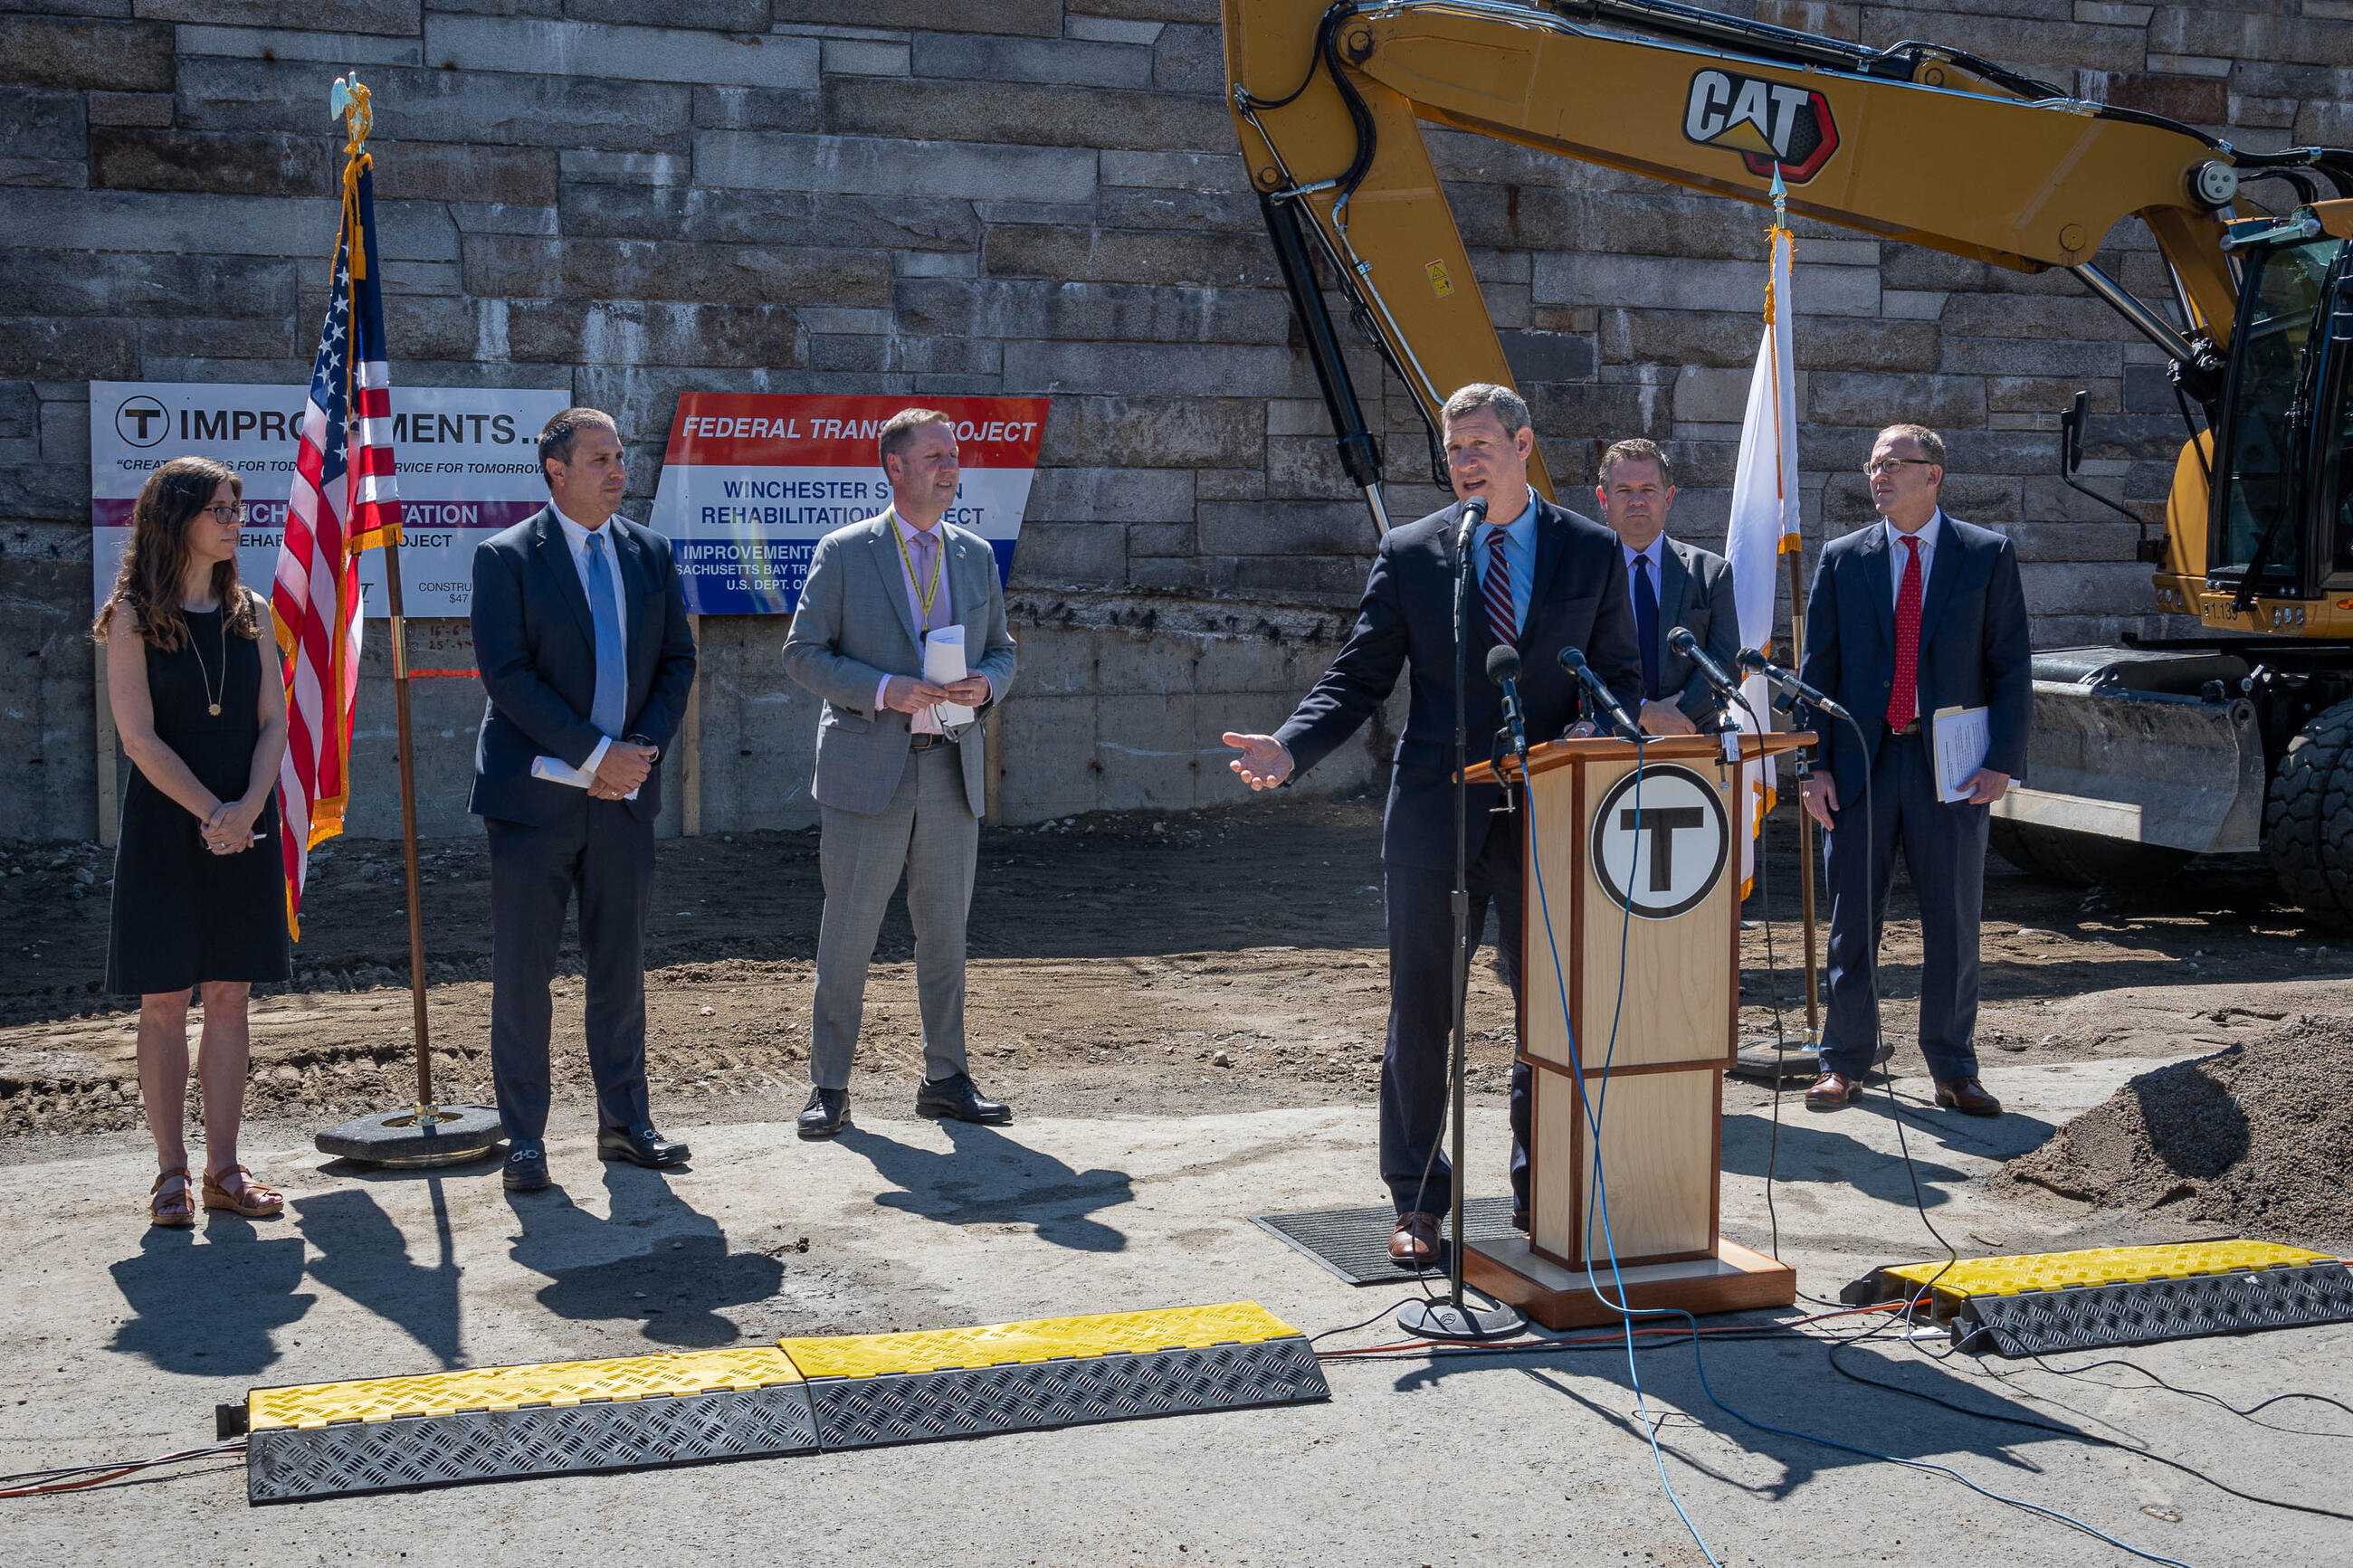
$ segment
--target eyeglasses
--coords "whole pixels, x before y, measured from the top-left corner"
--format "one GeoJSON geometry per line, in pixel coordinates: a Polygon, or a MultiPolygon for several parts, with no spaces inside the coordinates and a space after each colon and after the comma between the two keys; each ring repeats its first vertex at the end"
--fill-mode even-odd
{"type": "Polygon", "coordinates": [[[211,505],[200,510],[199,515],[208,516],[218,521],[233,522],[240,526],[248,521],[249,514],[247,503],[237,503],[211,505]]]}
{"type": "Polygon", "coordinates": [[[1929,459],[1891,458],[1866,462],[1863,470],[1867,477],[1875,478],[1894,475],[1906,466],[1938,466],[1929,459]]]}

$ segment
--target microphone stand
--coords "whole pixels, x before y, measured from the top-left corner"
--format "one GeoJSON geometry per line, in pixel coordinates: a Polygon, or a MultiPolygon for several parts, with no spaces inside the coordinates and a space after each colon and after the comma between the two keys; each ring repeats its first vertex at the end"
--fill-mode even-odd
{"type": "Polygon", "coordinates": [[[1470,900],[1467,882],[1469,629],[1475,576],[1469,527],[1458,543],[1453,614],[1454,645],[1454,877],[1451,902],[1453,930],[1451,1067],[1451,1239],[1448,1244],[1450,1293],[1444,1301],[1413,1300],[1401,1307],[1396,1316],[1400,1331],[1419,1338],[1452,1341],[1480,1341],[1514,1337],[1525,1330],[1525,1320],[1512,1308],[1473,1309],[1464,1298],[1465,1206],[1466,1019],[1470,900]]]}

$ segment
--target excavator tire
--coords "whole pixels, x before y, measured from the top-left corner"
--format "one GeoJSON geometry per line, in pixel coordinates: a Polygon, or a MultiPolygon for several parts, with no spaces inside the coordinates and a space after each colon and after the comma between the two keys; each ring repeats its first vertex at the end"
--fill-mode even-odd
{"type": "Polygon", "coordinates": [[[2353,700],[2325,709],[2297,733],[2279,763],[2266,804],[2263,844],[2266,858],[2286,894],[2317,923],[2335,928],[2353,927],[2353,700]]]}
{"type": "Polygon", "coordinates": [[[2039,879],[2075,886],[2149,886],[2172,877],[2192,858],[2189,851],[1996,818],[1989,824],[1990,847],[2023,872],[2039,879]]]}

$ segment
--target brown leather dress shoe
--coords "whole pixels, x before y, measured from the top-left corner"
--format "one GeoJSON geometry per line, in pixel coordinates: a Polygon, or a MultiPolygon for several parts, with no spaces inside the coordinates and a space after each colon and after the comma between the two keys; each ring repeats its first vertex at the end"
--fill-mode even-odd
{"type": "Polygon", "coordinates": [[[1388,1245],[1388,1254],[1393,1264],[1400,1268],[1414,1268],[1434,1266],[1439,1256],[1440,1216],[1429,1212],[1411,1212],[1398,1217],[1388,1245]]]}
{"type": "Polygon", "coordinates": [[[1834,1072],[1826,1072],[1820,1076],[1804,1096],[1804,1104],[1810,1110],[1831,1110],[1853,1103],[1862,1097],[1862,1082],[1834,1072]]]}
{"type": "Polygon", "coordinates": [[[1985,1089],[1975,1077],[1938,1082],[1936,1088],[1936,1101],[1941,1107],[1953,1109],[1970,1115],[1989,1118],[2001,1115],[2002,1108],[2000,1101],[1985,1089]]]}

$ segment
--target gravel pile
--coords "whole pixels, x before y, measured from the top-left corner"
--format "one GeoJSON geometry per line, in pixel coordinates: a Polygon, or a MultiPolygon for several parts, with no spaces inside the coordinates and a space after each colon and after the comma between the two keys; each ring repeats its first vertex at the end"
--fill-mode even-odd
{"type": "Polygon", "coordinates": [[[2353,1017],[2307,1014],[2242,1046],[2142,1075],[2072,1122],[2046,1145],[2010,1163],[1997,1180],[2030,1184],[2106,1208],[2179,1219],[2186,1231],[2226,1228],[2257,1238],[2340,1251],[2353,1247],[2353,1017]]]}

